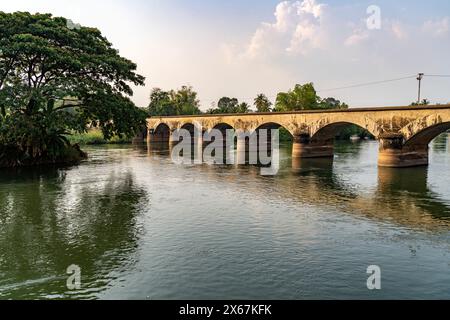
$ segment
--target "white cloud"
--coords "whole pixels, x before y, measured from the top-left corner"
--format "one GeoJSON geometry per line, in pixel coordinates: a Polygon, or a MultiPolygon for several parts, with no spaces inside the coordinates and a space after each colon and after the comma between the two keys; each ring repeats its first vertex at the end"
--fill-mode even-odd
{"type": "Polygon", "coordinates": [[[320,44],[321,21],[326,5],[317,3],[316,0],[304,0],[302,1],[286,1],[279,3],[276,7],[274,15],[275,19],[275,23],[262,23],[255,32],[245,52],[245,56],[252,58],[262,55],[270,54],[281,51],[286,51],[292,53],[303,53],[312,48],[317,48],[320,44]]]}
{"type": "Polygon", "coordinates": [[[383,28],[379,31],[370,30],[365,27],[362,20],[360,24],[349,23],[348,26],[353,30],[351,34],[345,38],[344,42],[345,46],[349,47],[358,45],[362,45],[366,43],[370,39],[380,42],[381,41],[386,42],[388,39],[388,35],[392,36],[397,40],[404,40],[408,38],[408,27],[399,21],[395,21],[385,20],[382,24],[383,28]]]}
{"type": "Polygon", "coordinates": [[[408,36],[404,26],[400,22],[396,21],[395,21],[391,23],[390,26],[391,31],[396,38],[400,40],[406,39],[408,36]]]}
{"type": "Polygon", "coordinates": [[[429,20],[424,23],[422,28],[425,33],[429,34],[434,37],[441,37],[446,36],[449,32],[449,17],[445,17],[445,18],[433,20],[429,20]]]}
{"type": "Polygon", "coordinates": [[[300,7],[298,7],[298,12],[299,16],[302,12],[308,13],[312,13],[315,18],[320,18],[323,12],[323,10],[325,6],[325,4],[317,4],[316,5],[315,0],[304,0],[300,5],[300,7]]]}
{"type": "Polygon", "coordinates": [[[291,40],[290,45],[286,50],[291,53],[301,53],[306,54],[309,49],[318,48],[321,46],[322,41],[319,35],[320,31],[320,27],[316,25],[312,24],[298,24],[291,40]]]}
{"type": "MultiPolygon", "coordinates": [[[[445,54],[450,43],[441,39],[450,33],[450,18],[427,20],[425,16],[422,21],[412,23],[401,19],[383,19],[380,30],[369,30],[366,23],[367,15],[364,6],[343,6],[334,3],[322,4],[327,0],[305,0],[303,1],[284,1],[275,6],[273,20],[260,23],[249,38],[239,43],[223,45],[220,63],[227,62],[225,70],[230,75],[226,82],[240,87],[236,90],[249,91],[246,97],[260,91],[275,95],[279,90],[286,90],[296,83],[314,82],[318,89],[343,86],[348,84],[393,78],[407,74],[414,74],[418,70],[440,70],[445,54]],[[429,50],[430,45],[441,50],[429,50]],[[239,80],[235,81],[236,73],[240,75],[239,80]],[[412,53],[405,56],[405,52],[412,53]]],[[[353,105],[376,105],[409,103],[411,99],[410,81],[396,83],[389,87],[383,86],[332,92],[336,97],[353,105]]]]}
{"type": "MultiPolygon", "coordinates": [[[[276,18],[276,22],[273,24],[267,23],[263,23],[263,27],[272,28],[280,32],[287,32],[290,28],[292,24],[294,15],[295,17],[295,9],[289,1],[285,1],[278,4],[275,10],[274,14],[276,18]]],[[[261,29],[256,31],[262,31],[261,29]]]]}
{"type": "Polygon", "coordinates": [[[359,29],[355,29],[351,35],[345,40],[344,44],[347,46],[352,46],[357,45],[363,42],[369,38],[369,32],[365,30],[359,29]]]}

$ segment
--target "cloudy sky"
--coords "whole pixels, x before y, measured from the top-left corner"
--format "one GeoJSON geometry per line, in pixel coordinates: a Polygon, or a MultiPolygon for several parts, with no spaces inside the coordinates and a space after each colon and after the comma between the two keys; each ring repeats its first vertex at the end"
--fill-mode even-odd
{"type": "MultiPolygon", "coordinates": [[[[450,2],[446,0],[415,1],[407,0],[386,1],[328,0],[281,1],[269,0],[96,0],[74,0],[70,1],[50,0],[0,0],[0,11],[47,12],[68,18],[80,24],[99,28],[121,53],[138,64],[139,72],[147,78],[145,87],[136,88],[134,99],[139,106],[146,106],[151,88],[173,89],[186,84],[192,85],[198,93],[204,110],[223,96],[232,96],[251,103],[256,94],[263,92],[273,100],[277,92],[289,90],[297,83],[313,82],[321,97],[333,96],[348,103],[353,107],[408,104],[417,98],[417,81],[413,78],[374,85],[337,90],[328,90],[350,85],[408,77],[420,72],[437,75],[450,75],[450,2]],[[377,28],[376,14],[366,12],[372,4],[380,9],[380,24],[377,28]]],[[[450,103],[450,77],[426,77],[423,83],[423,96],[435,103],[450,103]]]]}

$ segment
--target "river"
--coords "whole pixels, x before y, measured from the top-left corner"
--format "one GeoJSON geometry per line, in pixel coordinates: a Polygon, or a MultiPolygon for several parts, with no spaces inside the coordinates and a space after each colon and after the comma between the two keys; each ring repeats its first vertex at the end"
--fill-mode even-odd
{"type": "Polygon", "coordinates": [[[397,169],[377,169],[377,142],[371,141],[337,143],[335,160],[292,161],[289,145],[281,148],[281,169],[276,176],[261,176],[257,166],[173,164],[166,152],[148,150],[144,147],[122,146],[85,147],[91,157],[79,165],[67,168],[0,170],[0,299],[348,299],[450,298],[450,138],[446,133],[432,142],[429,168],[397,169]],[[381,268],[381,290],[367,290],[367,268],[373,264],[381,268]],[[77,265],[81,272],[81,288],[70,290],[67,286],[67,267],[77,265]]]}

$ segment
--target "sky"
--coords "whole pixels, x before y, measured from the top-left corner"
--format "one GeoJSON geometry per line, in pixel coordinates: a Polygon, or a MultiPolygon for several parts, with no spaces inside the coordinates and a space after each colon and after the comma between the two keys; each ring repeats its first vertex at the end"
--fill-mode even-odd
{"type": "MultiPolygon", "coordinates": [[[[417,99],[418,82],[413,76],[420,72],[431,75],[450,75],[450,1],[444,0],[415,1],[313,0],[287,1],[263,0],[96,0],[38,0],[0,0],[0,12],[22,11],[47,13],[68,18],[79,24],[100,29],[121,55],[137,63],[139,73],[146,77],[146,86],[134,89],[133,99],[139,107],[148,106],[151,88],[157,87],[165,90],[176,89],[184,85],[191,85],[198,93],[203,111],[224,96],[235,97],[252,105],[256,94],[265,93],[273,102],[278,92],[288,90],[298,84],[313,82],[321,97],[334,97],[354,107],[407,105],[417,99]],[[368,86],[329,90],[364,83],[403,78],[411,78],[368,86]]],[[[422,84],[422,96],[434,103],[450,103],[450,77],[425,77],[422,84]]]]}

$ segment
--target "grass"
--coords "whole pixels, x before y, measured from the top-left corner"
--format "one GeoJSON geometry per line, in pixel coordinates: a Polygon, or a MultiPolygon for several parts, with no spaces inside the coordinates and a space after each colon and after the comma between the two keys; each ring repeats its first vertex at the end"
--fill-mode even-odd
{"type": "Polygon", "coordinates": [[[116,136],[109,140],[106,140],[103,136],[102,132],[99,130],[90,130],[89,132],[82,134],[74,134],[67,137],[72,144],[87,145],[91,145],[114,144],[124,144],[131,143],[131,139],[124,138],[120,138],[116,136]]]}

